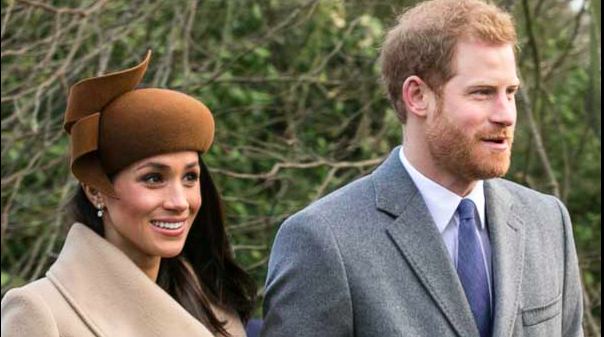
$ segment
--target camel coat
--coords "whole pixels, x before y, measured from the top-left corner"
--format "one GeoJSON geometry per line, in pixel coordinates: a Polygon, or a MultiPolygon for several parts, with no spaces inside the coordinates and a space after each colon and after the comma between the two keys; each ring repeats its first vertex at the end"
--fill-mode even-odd
{"type": "MultiPolygon", "coordinates": [[[[47,272],[46,277],[20,288],[10,290],[1,302],[1,337],[161,337],[209,337],[213,336],[204,326],[184,309],[168,294],[145,275],[130,259],[114,246],[83,225],[76,223],[70,230],[63,248],[57,260],[47,272]]],[[[219,319],[227,321],[227,330],[235,337],[245,337],[245,333],[240,319],[234,314],[229,314],[214,308],[219,319]]]]}

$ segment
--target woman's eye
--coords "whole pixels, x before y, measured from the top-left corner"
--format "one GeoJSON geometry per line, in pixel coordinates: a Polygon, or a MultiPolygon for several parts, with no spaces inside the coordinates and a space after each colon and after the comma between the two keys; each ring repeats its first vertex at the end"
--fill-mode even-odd
{"type": "Polygon", "coordinates": [[[143,176],[141,180],[147,183],[154,184],[155,184],[159,183],[163,181],[163,177],[159,174],[155,173],[151,173],[144,176],[143,176]]]}
{"type": "Polygon", "coordinates": [[[185,180],[190,182],[194,182],[198,180],[199,180],[199,175],[196,173],[190,172],[192,173],[187,173],[185,177],[185,180]]]}

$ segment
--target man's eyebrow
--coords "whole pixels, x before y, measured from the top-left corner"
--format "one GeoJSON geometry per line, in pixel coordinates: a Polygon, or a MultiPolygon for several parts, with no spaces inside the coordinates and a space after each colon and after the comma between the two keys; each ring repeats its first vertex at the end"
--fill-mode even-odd
{"type": "MultiPolygon", "coordinates": [[[[468,88],[477,88],[481,87],[490,88],[498,87],[498,85],[484,81],[477,81],[468,85],[468,88]]],[[[517,81],[507,86],[508,88],[513,87],[518,87],[522,86],[522,82],[521,81],[517,81]]]]}

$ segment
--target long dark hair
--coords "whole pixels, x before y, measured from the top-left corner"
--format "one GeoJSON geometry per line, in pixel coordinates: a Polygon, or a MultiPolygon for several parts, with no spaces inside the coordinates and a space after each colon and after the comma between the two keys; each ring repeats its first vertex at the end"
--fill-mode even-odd
{"type": "MultiPolygon", "coordinates": [[[[157,281],[158,285],[174,298],[178,303],[213,332],[229,336],[225,328],[226,323],[219,320],[211,309],[211,304],[229,311],[235,311],[244,323],[248,321],[254,306],[257,288],[253,280],[235,261],[226,232],[224,206],[219,193],[211,178],[209,171],[199,155],[199,161],[201,169],[200,180],[202,199],[202,205],[193,223],[182,251],[177,257],[162,259],[157,281]]],[[[87,226],[104,238],[104,229],[102,219],[96,216],[97,211],[86,196],[81,185],[70,203],[70,209],[74,220],[87,226]]]]}

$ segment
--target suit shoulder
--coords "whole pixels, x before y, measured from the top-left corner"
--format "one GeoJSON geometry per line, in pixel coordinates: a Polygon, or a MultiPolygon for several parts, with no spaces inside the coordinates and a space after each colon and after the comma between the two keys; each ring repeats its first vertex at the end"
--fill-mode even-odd
{"type": "Polygon", "coordinates": [[[312,224],[317,225],[317,223],[325,224],[333,220],[334,215],[345,215],[352,218],[356,212],[365,212],[369,209],[375,208],[375,194],[373,185],[370,176],[365,176],[338,189],[309,205],[289,218],[282,226],[290,226],[293,224],[312,224]]]}
{"type": "Polygon", "coordinates": [[[570,227],[571,223],[567,208],[557,197],[534,190],[514,182],[502,179],[497,179],[492,182],[499,188],[502,188],[507,191],[514,200],[514,204],[517,211],[521,212],[522,216],[533,220],[528,222],[534,224],[543,223],[544,228],[553,229],[552,224],[560,223],[566,226],[570,227]]]}
{"type": "Polygon", "coordinates": [[[505,189],[514,197],[523,204],[526,205],[536,206],[536,204],[543,206],[549,207],[561,205],[561,203],[557,197],[537,191],[512,181],[503,179],[495,179],[491,181],[496,185],[505,189]]]}
{"type": "Polygon", "coordinates": [[[355,212],[364,212],[374,204],[374,199],[373,184],[369,176],[365,176],[342,187],[334,191],[309,205],[288,218],[280,227],[278,231],[277,238],[289,235],[305,235],[316,236],[333,230],[333,224],[338,221],[338,217],[354,218],[355,212]]]}
{"type": "Polygon", "coordinates": [[[47,288],[48,284],[46,278],[25,286],[11,289],[4,297],[1,304],[1,322],[2,336],[38,336],[42,335],[49,336],[58,336],[58,330],[53,313],[49,305],[43,298],[43,294],[40,290],[47,288]]]}

